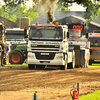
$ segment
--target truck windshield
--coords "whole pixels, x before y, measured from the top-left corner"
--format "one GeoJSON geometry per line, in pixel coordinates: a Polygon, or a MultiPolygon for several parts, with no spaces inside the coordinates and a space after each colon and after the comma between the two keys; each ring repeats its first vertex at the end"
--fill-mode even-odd
{"type": "Polygon", "coordinates": [[[63,33],[61,29],[60,30],[54,29],[32,29],[31,27],[29,34],[29,39],[33,39],[37,40],[35,39],[39,40],[40,39],[41,40],[42,39],[46,40],[44,39],[48,40],[46,39],[51,40],[62,40],[63,38],[63,34],[61,33],[63,33]]]}
{"type": "Polygon", "coordinates": [[[79,38],[81,35],[81,30],[73,29],[69,29],[69,38],[79,38]]]}

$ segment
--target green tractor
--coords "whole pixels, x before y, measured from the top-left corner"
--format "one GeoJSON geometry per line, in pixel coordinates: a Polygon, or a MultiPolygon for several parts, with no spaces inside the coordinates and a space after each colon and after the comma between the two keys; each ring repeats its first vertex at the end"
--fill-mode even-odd
{"type": "Polygon", "coordinates": [[[14,64],[23,64],[27,58],[27,39],[26,35],[24,31],[24,29],[14,28],[12,29],[6,29],[5,32],[6,42],[9,48],[9,63],[14,64]]]}

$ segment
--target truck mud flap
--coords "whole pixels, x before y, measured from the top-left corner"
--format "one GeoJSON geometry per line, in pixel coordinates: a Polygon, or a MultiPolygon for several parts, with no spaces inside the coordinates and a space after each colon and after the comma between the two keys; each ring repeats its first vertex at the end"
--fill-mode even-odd
{"type": "Polygon", "coordinates": [[[80,67],[80,54],[81,56],[80,52],[81,54],[80,50],[80,46],[74,45],[75,57],[75,67],[80,67]]]}
{"type": "Polygon", "coordinates": [[[85,50],[81,50],[80,53],[81,51],[80,60],[80,67],[85,67],[85,50]]]}
{"type": "Polygon", "coordinates": [[[1,51],[0,53],[0,67],[1,65],[1,51]]]}

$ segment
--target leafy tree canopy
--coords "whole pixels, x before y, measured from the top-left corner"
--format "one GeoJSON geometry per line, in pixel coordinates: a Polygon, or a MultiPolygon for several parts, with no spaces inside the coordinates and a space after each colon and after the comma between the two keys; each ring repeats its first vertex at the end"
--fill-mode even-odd
{"type": "Polygon", "coordinates": [[[30,19],[30,21],[32,21],[38,17],[39,17],[39,15],[36,11],[35,13],[35,8],[34,7],[32,8],[27,9],[26,3],[24,1],[23,5],[21,4],[20,4],[15,7],[13,6],[14,7],[10,6],[0,5],[0,16],[1,16],[10,20],[16,22],[16,19],[20,17],[29,17],[30,19]]]}
{"type": "Polygon", "coordinates": [[[100,10],[100,4],[96,1],[100,1],[98,0],[59,0],[58,3],[62,3],[62,1],[65,6],[66,7],[67,7],[67,3],[75,3],[75,2],[80,5],[82,5],[85,9],[86,7],[86,12],[87,12],[85,16],[85,20],[86,18],[88,23],[89,22],[93,21],[93,18],[97,19],[97,16],[99,16],[100,10]]]}
{"type": "MultiPolygon", "coordinates": [[[[69,10],[68,7],[69,6],[71,6],[68,4],[76,3],[80,5],[81,5],[86,8],[86,11],[87,13],[85,17],[89,23],[90,22],[94,19],[92,18],[97,18],[98,15],[99,17],[100,9],[100,5],[96,2],[99,0],[58,0],[57,7],[58,5],[58,10],[60,10],[64,11],[69,10]]],[[[7,6],[9,5],[11,7],[17,6],[17,5],[25,2],[26,1],[30,1],[28,0],[3,0],[7,6]]],[[[41,0],[33,0],[33,2],[37,3],[41,0]]],[[[49,1],[53,2],[51,1],[57,1],[55,0],[49,0],[49,1]]]]}
{"type": "Polygon", "coordinates": [[[6,6],[9,6],[14,7],[20,4],[26,2],[24,1],[29,1],[27,0],[2,0],[5,2],[6,6]]]}

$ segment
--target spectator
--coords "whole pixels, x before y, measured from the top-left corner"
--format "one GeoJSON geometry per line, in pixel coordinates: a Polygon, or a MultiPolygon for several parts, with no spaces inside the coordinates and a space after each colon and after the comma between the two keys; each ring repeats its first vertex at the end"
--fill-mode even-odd
{"type": "Polygon", "coordinates": [[[1,52],[1,68],[3,65],[3,63],[5,51],[5,47],[2,40],[1,39],[0,44],[2,49],[1,52]]]}
{"type": "Polygon", "coordinates": [[[10,52],[9,51],[8,45],[6,43],[6,53],[10,52]]]}

